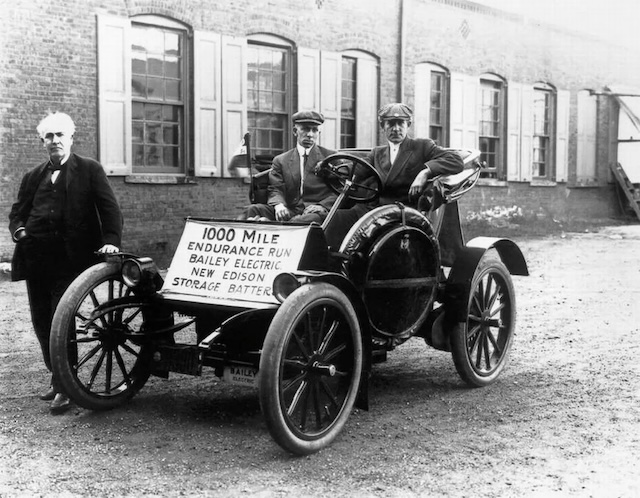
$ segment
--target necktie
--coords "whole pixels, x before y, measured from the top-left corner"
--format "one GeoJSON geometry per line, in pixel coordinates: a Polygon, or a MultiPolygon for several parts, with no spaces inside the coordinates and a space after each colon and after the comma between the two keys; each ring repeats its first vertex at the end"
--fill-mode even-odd
{"type": "Polygon", "coordinates": [[[304,185],[304,178],[305,174],[308,155],[307,151],[305,149],[305,153],[302,157],[301,166],[301,177],[300,192],[301,196],[303,195],[304,185]]]}
{"type": "Polygon", "coordinates": [[[48,167],[48,168],[51,172],[51,183],[54,185],[59,175],[61,166],[60,164],[55,165],[57,164],[50,163],[48,167]]]}

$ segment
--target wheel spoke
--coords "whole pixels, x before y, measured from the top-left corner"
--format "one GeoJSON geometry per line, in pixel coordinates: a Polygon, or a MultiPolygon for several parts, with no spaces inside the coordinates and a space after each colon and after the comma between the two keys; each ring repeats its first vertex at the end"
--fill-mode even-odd
{"type": "MultiPolygon", "coordinates": [[[[335,335],[339,325],[337,321],[334,321],[329,328],[322,341],[318,350],[319,354],[324,354],[324,353],[335,335]]],[[[324,323],[324,316],[323,321],[324,323]]]]}
{"type": "Polygon", "coordinates": [[[114,350],[114,354],[116,358],[116,361],[122,373],[123,379],[127,386],[128,388],[131,384],[131,379],[125,365],[122,357],[120,353],[117,348],[115,349],[114,350]]]}
{"type": "Polygon", "coordinates": [[[346,350],[347,346],[347,345],[343,343],[341,344],[340,344],[335,348],[331,351],[324,355],[324,362],[328,362],[336,357],[341,353],[346,350]]]}
{"type": "Polygon", "coordinates": [[[302,372],[293,378],[284,383],[283,384],[282,391],[283,389],[283,394],[287,392],[288,390],[299,383],[303,382],[306,376],[306,372],[302,371],[302,372]]]}
{"type": "Polygon", "coordinates": [[[322,428],[322,406],[320,398],[320,390],[318,382],[313,382],[313,397],[316,425],[316,429],[318,430],[322,428]]]}
{"type": "Polygon", "coordinates": [[[494,347],[494,351],[497,353],[498,357],[502,357],[502,349],[498,344],[496,339],[490,329],[487,331],[487,335],[489,340],[493,346],[494,347]]]}
{"type": "Polygon", "coordinates": [[[323,390],[333,405],[337,408],[339,408],[339,402],[337,398],[337,392],[335,395],[332,391],[325,377],[320,379],[320,384],[323,389],[323,390]]]}
{"type": "Polygon", "coordinates": [[[489,348],[489,340],[487,336],[487,335],[486,331],[483,335],[482,345],[483,345],[485,359],[487,371],[491,369],[491,360],[489,348]]]}
{"type": "Polygon", "coordinates": [[[113,365],[113,359],[112,352],[110,349],[107,353],[106,361],[105,376],[106,374],[105,383],[106,393],[111,393],[111,385],[113,365]]]}
{"type": "Polygon", "coordinates": [[[139,357],[139,352],[133,349],[132,347],[125,343],[121,345],[122,348],[137,358],[139,357]]]}
{"type": "Polygon", "coordinates": [[[81,360],[79,360],[75,366],[76,371],[81,367],[89,360],[102,348],[102,344],[98,344],[88,352],[85,354],[81,360]]]}
{"type": "MultiPolygon", "coordinates": [[[[91,290],[89,294],[90,297],[95,309],[96,308],[99,307],[100,303],[94,291],[95,290],[91,290]]],[[[98,318],[102,323],[104,327],[108,326],[107,320],[106,322],[104,315],[102,315],[98,317],[98,318]]]]}
{"type": "Polygon", "coordinates": [[[308,389],[309,388],[309,384],[307,380],[302,380],[292,399],[292,400],[288,407],[287,412],[288,416],[291,417],[297,407],[303,396],[308,389]]]}
{"type": "MultiPolygon", "coordinates": [[[[122,324],[127,325],[137,317],[142,311],[141,307],[138,307],[134,312],[125,319],[120,318],[122,324]]],[[[124,315],[124,309],[122,312],[122,316],[124,315]]]]}
{"type": "Polygon", "coordinates": [[[93,369],[90,376],[89,383],[88,381],[87,386],[90,390],[98,374],[103,362],[106,355],[106,351],[103,347],[100,356],[93,369]]]}
{"type": "Polygon", "coordinates": [[[310,356],[310,354],[307,349],[303,342],[296,332],[297,331],[293,331],[292,335],[300,351],[306,360],[309,360],[310,356]]]}

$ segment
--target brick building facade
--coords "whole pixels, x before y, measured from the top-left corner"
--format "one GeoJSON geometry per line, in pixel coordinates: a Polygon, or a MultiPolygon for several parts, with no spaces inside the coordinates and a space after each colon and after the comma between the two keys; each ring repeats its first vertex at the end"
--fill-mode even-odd
{"type": "MultiPolygon", "coordinates": [[[[320,108],[327,118],[320,143],[330,147],[371,147],[380,141],[374,113],[380,104],[401,100],[416,108],[413,134],[435,136],[443,145],[482,148],[491,167],[479,186],[462,201],[462,215],[498,206],[518,206],[526,213],[539,213],[556,218],[601,218],[616,214],[617,203],[607,164],[615,160],[618,108],[600,89],[616,83],[640,87],[640,71],[628,62],[638,59],[638,55],[587,36],[544,25],[464,0],[262,0],[207,1],[203,0],[63,0],[55,4],[38,0],[13,0],[0,14],[4,28],[0,34],[0,207],[7,215],[24,172],[47,158],[34,130],[47,111],[67,111],[77,123],[74,152],[101,159],[125,214],[124,250],[153,256],[166,265],[176,245],[186,216],[235,217],[248,200],[248,184],[225,167],[245,131],[251,131],[254,149],[266,156],[291,147],[290,114],[300,108],[320,108]]],[[[0,237],[0,261],[10,260],[13,244],[6,230],[0,237]]]]}

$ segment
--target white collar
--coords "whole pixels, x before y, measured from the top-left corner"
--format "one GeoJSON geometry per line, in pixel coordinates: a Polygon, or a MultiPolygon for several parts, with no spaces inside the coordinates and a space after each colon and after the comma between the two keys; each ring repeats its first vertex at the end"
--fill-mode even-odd
{"type": "Polygon", "coordinates": [[[299,144],[296,144],[296,146],[298,153],[300,156],[309,155],[313,147],[312,147],[308,149],[305,148],[299,144]]]}
{"type": "Polygon", "coordinates": [[[393,142],[388,142],[389,146],[391,150],[397,150],[401,146],[402,142],[401,142],[397,144],[391,143],[393,142]]]}

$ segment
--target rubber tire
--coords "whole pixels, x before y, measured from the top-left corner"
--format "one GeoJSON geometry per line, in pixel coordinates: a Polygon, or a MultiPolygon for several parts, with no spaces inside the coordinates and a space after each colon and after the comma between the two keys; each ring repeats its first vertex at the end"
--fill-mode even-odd
{"type": "MultiPolygon", "coordinates": [[[[259,399],[268,429],[274,440],[285,450],[298,455],[311,454],[329,445],[342,430],[354,406],[361,380],[363,363],[363,345],[360,325],[354,307],[344,293],[333,285],[319,282],[305,285],[294,291],[279,308],[267,332],[260,361],[259,380],[259,399]],[[289,359],[288,374],[297,367],[299,373],[292,377],[300,375],[308,382],[305,394],[316,400],[326,393],[320,390],[322,379],[330,389],[338,383],[341,390],[337,398],[339,408],[329,415],[330,423],[318,429],[309,429],[293,420],[300,412],[295,410],[290,417],[283,387],[285,380],[285,362],[289,359]],[[348,373],[343,383],[340,376],[321,375],[308,370],[315,360],[332,359],[322,354],[336,351],[336,347],[330,350],[331,340],[324,348],[311,345],[311,349],[319,352],[313,359],[310,354],[305,358],[299,343],[311,340],[312,334],[294,338],[294,331],[305,322],[311,326],[313,314],[318,311],[318,307],[329,309],[349,330],[341,329],[342,334],[333,336],[347,346],[346,353],[336,357],[337,371],[348,373]],[[295,357],[296,365],[290,366],[295,357]],[[299,363],[307,362],[304,368],[299,363]],[[290,347],[292,356],[288,356],[290,347]],[[299,348],[295,356],[295,347],[299,348]]],[[[331,408],[328,400],[324,407],[314,412],[329,413],[331,408]]],[[[321,337],[326,338],[323,328],[325,322],[315,329],[324,333],[321,337]]],[[[302,377],[296,393],[302,395],[302,377]]],[[[307,405],[305,400],[301,413],[307,413],[307,405]]],[[[309,413],[304,417],[305,421],[312,417],[309,413]]],[[[321,399],[313,408],[320,407],[321,399]]]]}
{"type": "MultiPolygon", "coordinates": [[[[106,283],[118,289],[118,294],[114,298],[121,297],[128,289],[122,282],[119,266],[101,263],[87,269],[74,280],[63,295],[54,315],[51,333],[50,348],[53,371],[68,396],[79,406],[93,410],[109,410],[122,404],[131,398],[144,386],[150,375],[151,347],[141,342],[132,343],[130,339],[123,340],[127,347],[138,352],[138,356],[134,357],[120,345],[116,347],[122,359],[129,358],[129,362],[125,366],[129,379],[129,385],[124,381],[112,392],[99,392],[94,385],[89,386],[79,375],[76,365],[79,354],[75,353],[78,346],[71,345],[77,329],[76,318],[80,319],[79,309],[99,286],[106,283]]],[[[97,338],[93,347],[98,348],[91,358],[106,352],[105,343],[101,338],[97,338]]],[[[111,363],[110,373],[116,369],[123,373],[116,360],[111,363]]],[[[109,364],[107,359],[98,370],[106,372],[109,364]]],[[[107,327],[101,322],[106,335],[116,329],[107,327]]],[[[92,312],[96,309],[95,302],[91,302],[92,312]]],[[[83,307],[85,317],[88,310],[83,307]]],[[[99,303],[104,305],[108,299],[99,303]]],[[[115,324],[122,325],[122,320],[115,324]]]]}
{"type": "Polygon", "coordinates": [[[471,387],[481,387],[493,384],[507,365],[515,328],[516,312],[515,293],[511,276],[504,264],[493,255],[485,255],[474,272],[467,304],[466,322],[455,324],[450,332],[451,352],[456,369],[461,378],[471,387]],[[484,325],[480,324],[480,320],[472,318],[480,315],[478,303],[482,303],[482,307],[486,318],[496,318],[497,313],[504,327],[489,326],[486,319],[484,325]],[[477,337],[469,327],[479,328],[483,348],[469,347],[468,338],[477,337]],[[490,312],[487,299],[494,296],[498,299],[498,294],[502,295],[503,308],[490,312]],[[488,281],[494,282],[487,293],[486,285],[488,281]],[[488,351],[490,360],[487,367],[486,352],[488,351]],[[496,349],[495,344],[501,347],[496,349]]]}

